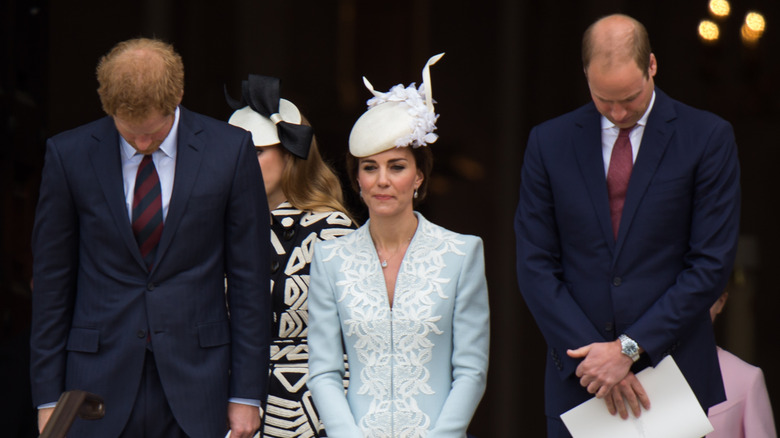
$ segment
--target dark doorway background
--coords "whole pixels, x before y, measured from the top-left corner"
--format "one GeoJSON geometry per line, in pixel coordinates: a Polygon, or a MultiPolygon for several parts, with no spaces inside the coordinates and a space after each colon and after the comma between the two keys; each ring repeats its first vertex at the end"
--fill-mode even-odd
{"type": "MultiPolygon", "coordinates": [[[[568,1],[492,0],[479,1],[411,0],[377,1],[341,0],[262,1],[258,0],[141,0],[132,2],[0,0],[0,127],[0,206],[0,380],[0,429],[8,437],[31,437],[34,418],[27,379],[31,262],[29,244],[46,137],[102,116],[94,73],[97,60],[118,41],[139,36],[154,36],[171,42],[183,56],[186,70],[185,107],[224,120],[231,113],[223,98],[223,84],[235,95],[248,72],[282,77],[282,95],[295,102],[311,120],[326,158],[342,170],[348,132],[370,96],[360,81],[363,74],[381,91],[399,83],[420,82],[423,63],[433,53],[448,53],[431,71],[440,117],[432,193],[422,212],[432,221],[459,232],[481,235],[485,242],[492,315],[491,365],[487,391],[470,430],[479,437],[542,436],[545,422],[542,411],[544,342],[516,287],[513,223],[524,143],[531,126],[589,101],[579,55],[581,33],[592,20],[615,11],[629,14],[646,24],[659,65],[656,84],[674,98],[723,116],[735,126],[743,175],[742,237],[738,260],[738,282],[717,328],[720,344],[764,370],[776,413],[780,400],[780,367],[777,360],[780,334],[776,324],[780,298],[773,272],[780,263],[777,220],[771,213],[780,185],[772,174],[778,160],[777,126],[780,119],[780,69],[778,37],[780,6],[776,0],[733,0],[731,17],[720,22],[722,39],[716,44],[702,44],[697,35],[698,22],[709,17],[706,0],[641,2],[609,0],[568,1]],[[747,48],[740,40],[739,28],[747,10],[761,11],[767,19],[767,31],[758,43],[747,48]]],[[[349,199],[359,217],[363,214],[354,196],[349,199]]]]}

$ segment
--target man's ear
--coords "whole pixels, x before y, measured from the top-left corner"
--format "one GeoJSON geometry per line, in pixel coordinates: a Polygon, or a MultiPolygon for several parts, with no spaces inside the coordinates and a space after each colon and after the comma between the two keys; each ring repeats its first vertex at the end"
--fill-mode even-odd
{"type": "Polygon", "coordinates": [[[657,72],[657,61],[655,55],[651,52],[649,61],[648,74],[651,78],[655,76],[657,72]]]}

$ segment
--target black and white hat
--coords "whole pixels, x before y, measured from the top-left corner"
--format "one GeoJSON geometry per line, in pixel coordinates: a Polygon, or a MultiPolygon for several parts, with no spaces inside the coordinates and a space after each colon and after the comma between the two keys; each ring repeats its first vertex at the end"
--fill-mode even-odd
{"type": "Polygon", "coordinates": [[[302,125],[302,116],[297,107],[291,101],[279,98],[279,91],[280,79],[258,75],[249,75],[249,79],[242,82],[242,97],[240,101],[233,100],[225,91],[227,102],[235,111],[229,119],[228,123],[235,126],[240,127],[250,132],[255,146],[268,146],[280,144],[293,155],[303,159],[307,159],[313,136],[313,131],[310,126],[302,125]]]}

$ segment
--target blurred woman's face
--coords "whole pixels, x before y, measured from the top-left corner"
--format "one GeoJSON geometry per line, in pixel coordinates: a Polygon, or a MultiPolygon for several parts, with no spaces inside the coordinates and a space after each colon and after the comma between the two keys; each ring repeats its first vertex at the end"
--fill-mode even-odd
{"type": "Polygon", "coordinates": [[[270,146],[256,147],[257,158],[261,168],[266,192],[270,208],[273,209],[286,200],[286,198],[282,190],[281,181],[284,168],[289,155],[283,151],[280,144],[270,146]]]}
{"type": "Polygon", "coordinates": [[[358,171],[357,178],[361,193],[361,197],[367,206],[371,217],[386,216],[394,216],[413,212],[413,199],[414,191],[419,187],[423,180],[422,171],[418,169],[413,155],[409,147],[402,147],[388,150],[371,156],[358,159],[358,171]]]}

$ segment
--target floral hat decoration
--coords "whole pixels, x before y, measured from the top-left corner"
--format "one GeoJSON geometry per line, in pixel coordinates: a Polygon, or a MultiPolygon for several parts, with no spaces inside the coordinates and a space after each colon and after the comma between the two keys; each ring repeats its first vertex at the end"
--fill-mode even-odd
{"type": "Polygon", "coordinates": [[[393,148],[410,146],[414,148],[425,146],[436,141],[438,137],[434,132],[438,116],[434,110],[429,67],[441,59],[445,53],[441,53],[430,58],[425,65],[422,73],[423,81],[418,89],[413,83],[407,87],[398,84],[385,93],[375,91],[370,82],[363,76],[363,82],[374,97],[367,101],[368,109],[355,123],[349,136],[349,150],[354,157],[364,157],[376,154],[393,148]]]}
{"type": "Polygon", "coordinates": [[[301,113],[293,103],[285,99],[280,99],[280,82],[279,78],[250,74],[247,80],[242,81],[242,94],[240,102],[231,98],[225,89],[225,96],[228,103],[235,111],[231,116],[228,123],[251,132],[255,146],[268,146],[280,144],[288,151],[297,157],[307,159],[313,136],[313,129],[309,126],[301,125],[302,119],[301,113]]]}

